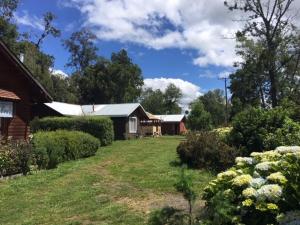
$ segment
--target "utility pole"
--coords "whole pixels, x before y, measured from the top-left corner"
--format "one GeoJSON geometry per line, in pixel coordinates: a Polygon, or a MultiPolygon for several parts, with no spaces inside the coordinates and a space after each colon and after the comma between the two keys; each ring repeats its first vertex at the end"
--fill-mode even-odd
{"type": "Polygon", "coordinates": [[[217,79],[222,80],[224,80],[225,86],[225,93],[226,105],[225,120],[225,124],[227,127],[228,123],[228,97],[227,88],[228,90],[227,83],[228,77],[221,77],[217,79]]]}

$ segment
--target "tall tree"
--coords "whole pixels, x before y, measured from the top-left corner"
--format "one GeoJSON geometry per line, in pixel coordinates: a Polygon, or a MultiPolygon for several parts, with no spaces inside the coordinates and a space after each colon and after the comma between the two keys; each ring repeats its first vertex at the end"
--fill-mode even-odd
{"type": "Polygon", "coordinates": [[[143,106],[145,110],[153,114],[157,115],[161,115],[165,113],[165,108],[164,101],[165,103],[164,97],[164,93],[160,90],[154,90],[150,88],[146,88],[148,89],[143,90],[140,98],[141,105],[143,106]]]}
{"type": "Polygon", "coordinates": [[[11,50],[15,51],[16,49],[16,45],[19,34],[17,30],[17,26],[11,22],[11,18],[13,17],[13,13],[14,13],[18,5],[18,0],[0,0],[0,38],[11,50]]]}
{"type": "Polygon", "coordinates": [[[143,81],[142,72],[140,68],[137,64],[132,63],[132,61],[127,54],[126,50],[123,49],[116,53],[112,53],[111,60],[108,70],[114,86],[113,87],[114,93],[113,98],[113,102],[118,103],[131,102],[135,102],[140,96],[144,82],[143,81]]]}
{"type": "Polygon", "coordinates": [[[0,17],[6,21],[10,21],[13,16],[13,14],[16,10],[18,6],[19,0],[0,0],[0,17]]]}
{"type": "Polygon", "coordinates": [[[191,110],[189,115],[188,116],[187,121],[187,125],[190,130],[195,131],[210,130],[212,127],[212,122],[210,113],[205,110],[202,101],[198,99],[192,103],[191,104],[191,110]]]}
{"type": "Polygon", "coordinates": [[[60,30],[56,28],[53,24],[53,20],[57,17],[53,14],[54,13],[48,12],[44,14],[43,19],[44,29],[41,35],[38,39],[36,45],[39,48],[43,41],[47,36],[52,35],[54,37],[59,37],[61,34],[60,30]]]}
{"type": "Polygon", "coordinates": [[[96,63],[90,65],[85,68],[81,75],[77,74],[73,75],[77,87],[80,94],[80,102],[84,104],[97,103],[97,104],[112,103],[122,103],[135,102],[140,95],[143,83],[143,78],[141,74],[141,70],[137,65],[132,63],[125,50],[122,50],[117,53],[113,53],[110,61],[99,56],[96,63]]]}
{"type": "Polygon", "coordinates": [[[213,125],[216,127],[219,126],[224,125],[225,121],[225,117],[226,109],[224,93],[222,90],[218,89],[212,91],[208,91],[205,95],[199,97],[199,100],[203,103],[204,107],[204,110],[210,113],[213,125]]]}
{"type": "Polygon", "coordinates": [[[97,50],[98,50],[94,43],[95,39],[96,41],[96,37],[88,28],[84,28],[79,31],[73,33],[69,39],[65,40],[64,41],[63,43],[65,47],[70,53],[71,55],[67,64],[65,64],[69,67],[73,68],[77,73],[82,74],[85,69],[89,66],[93,64],[97,61],[97,50]]]}
{"type": "Polygon", "coordinates": [[[246,20],[245,26],[241,31],[237,33],[238,38],[242,37],[250,39],[255,42],[262,44],[261,54],[259,56],[260,62],[258,63],[262,68],[262,72],[267,76],[270,87],[269,88],[269,92],[271,104],[273,107],[277,106],[280,94],[280,81],[282,77],[282,71],[286,64],[294,60],[298,59],[297,53],[288,51],[287,50],[295,48],[294,45],[296,30],[291,20],[292,16],[289,14],[289,10],[292,6],[295,0],[229,0],[224,2],[227,7],[232,11],[238,10],[244,12],[243,20],[246,20]],[[286,53],[284,57],[282,57],[282,50],[286,53]]]}
{"type": "Polygon", "coordinates": [[[177,87],[173,84],[169,84],[165,91],[164,95],[165,101],[164,106],[165,104],[165,114],[177,114],[181,113],[182,109],[179,105],[179,102],[182,96],[182,94],[181,89],[177,87]]]}

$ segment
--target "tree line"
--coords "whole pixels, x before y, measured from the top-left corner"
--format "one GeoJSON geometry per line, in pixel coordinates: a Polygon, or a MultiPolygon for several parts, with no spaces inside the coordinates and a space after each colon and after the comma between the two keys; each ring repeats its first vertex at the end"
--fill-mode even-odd
{"type": "Polygon", "coordinates": [[[70,75],[66,77],[53,74],[50,68],[54,68],[55,57],[47,54],[41,49],[45,39],[49,36],[56,38],[60,38],[61,32],[58,28],[54,26],[54,21],[58,18],[51,12],[46,12],[43,17],[43,30],[40,35],[29,33],[20,33],[16,24],[14,23],[13,16],[19,4],[19,0],[0,0],[0,39],[17,55],[24,54],[24,63],[29,69],[33,75],[45,88],[50,94],[54,100],[68,103],[91,104],[100,104],[142,102],[147,110],[156,114],[170,114],[181,113],[181,108],[179,102],[182,95],[181,90],[171,83],[164,94],[159,90],[155,90],[149,89],[143,90],[144,83],[141,69],[137,64],[133,63],[126,50],[123,49],[116,53],[112,53],[110,59],[105,58],[99,55],[99,50],[95,44],[97,37],[87,28],[83,28],[71,34],[69,38],[62,41],[62,45],[69,53],[69,59],[65,66],[72,71],[70,75]]]}

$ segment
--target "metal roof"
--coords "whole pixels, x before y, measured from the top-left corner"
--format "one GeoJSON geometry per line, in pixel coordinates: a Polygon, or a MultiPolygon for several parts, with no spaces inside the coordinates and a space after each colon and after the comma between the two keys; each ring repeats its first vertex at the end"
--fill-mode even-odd
{"type": "Polygon", "coordinates": [[[91,115],[97,115],[115,117],[127,117],[131,114],[139,107],[141,107],[142,106],[138,103],[130,103],[126,104],[114,104],[94,105],[86,105],[82,106],[82,107],[84,114],[91,115]],[[93,109],[94,106],[94,111],[93,109]]]}
{"type": "Polygon", "coordinates": [[[58,102],[53,102],[51,103],[46,103],[44,104],[63,115],[79,116],[82,115],[97,115],[101,116],[118,117],[127,117],[131,114],[140,106],[145,113],[146,116],[146,113],[142,106],[138,103],[118,104],[114,104],[92,105],[77,105],[58,102]]]}
{"type": "Polygon", "coordinates": [[[181,122],[185,117],[185,115],[183,114],[178,114],[174,115],[154,115],[159,118],[164,122],[181,122]]]}
{"type": "Polygon", "coordinates": [[[47,106],[61,114],[67,116],[79,116],[83,115],[83,113],[82,109],[80,105],[71,104],[59,102],[54,102],[50,103],[43,103],[47,106]]]}

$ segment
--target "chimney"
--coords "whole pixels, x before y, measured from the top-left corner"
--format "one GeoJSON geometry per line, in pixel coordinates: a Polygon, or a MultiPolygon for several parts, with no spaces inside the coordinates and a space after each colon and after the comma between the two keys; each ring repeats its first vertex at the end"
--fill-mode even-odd
{"type": "Polygon", "coordinates": [[[19,58],[19,59],[23,64],[24,62],[24,53],[20,53],[19,58]]]}

